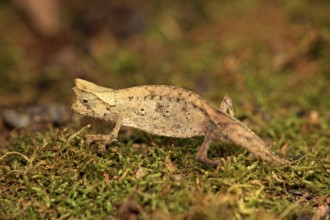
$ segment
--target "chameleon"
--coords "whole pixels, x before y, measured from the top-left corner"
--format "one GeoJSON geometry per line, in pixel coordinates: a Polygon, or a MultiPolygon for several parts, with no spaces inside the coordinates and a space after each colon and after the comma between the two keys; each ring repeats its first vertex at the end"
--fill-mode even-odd
{"type": "Polygon", "coordinates": [[[201,96],[191,91],[178,87],[166,85],[145,85],[116,90],[100,86],[88,81],[77,78],[73,90],[77,97],[72,106],[73,110],[80,114],[115,123],[115,127],[111,133],[107,135],[86,135],[86,142],[91,143],[97,141],[101,141],[105,143],[109,143],[116,141],[121,126],[126,126],[136,128],[155,135],[179,138],[188,138],[198,136],[204,136],[204,139],[196,155],[196,160],[211,165],[216,166],[222,163],[218,160],[210,159],[207,154],[210,143],[218,140],[242,147],[254,154],[262,160],[275,165],[286,166],[290,164],[289,161],[278,156],[270,150],[268,146],[253,132],[245,125],[236,118],[231,98],[226,95],[218,109],[201,96]]]}

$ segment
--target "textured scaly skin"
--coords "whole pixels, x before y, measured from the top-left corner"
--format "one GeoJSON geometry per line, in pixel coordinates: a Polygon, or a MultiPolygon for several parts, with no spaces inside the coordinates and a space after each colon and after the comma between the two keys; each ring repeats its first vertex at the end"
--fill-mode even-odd
{"type": "MultiPolygon", "coordinates": [[[[210,138],[203,142],[208,145],[209,142],[219,139],[242,147],[253,153],[263,160],[278,165],[289,165],[288,161],[281,158],[271,152],[264,142],[241,122],[216,108],[204,99],[195,93],[184,89],[171,86],[161,85],[150,85],[134,87],[118,90],[109,89],[81,79],[75,79],[76,87],[73,88],[77,96],[77,100],[72,107],[78,113],[108,121],[117,122],[120,116],[122,119],[122,125],[128,126],[142,130],[152,134],[171,137],[186,138],[197,136],[207,136],[210,138]]],[[[207,152],[207,147],[204,147],[207,152]]]]}

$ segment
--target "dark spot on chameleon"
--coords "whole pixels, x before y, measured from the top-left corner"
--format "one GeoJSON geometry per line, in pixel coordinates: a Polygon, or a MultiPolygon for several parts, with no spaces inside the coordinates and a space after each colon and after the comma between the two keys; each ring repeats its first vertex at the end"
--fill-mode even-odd
{"type": "Polygon", "coordinates": [[[88,103],[88,100],[84,99],[83,98],[83,103],[88,103]]]}
{"type": "Polygon", "coordinates": [[[159,100],[162,100],[163,97],[161,96],[159,96],[159,100]]]}
{"type": "Polygon", "coordinates": [[[151,95],[151,100],[153,100],[156,96],[157,95],[151,95]]]}
{"type": "Polygon", "coordinates": [[[179,103],[180,101],[179,97],[178,99],[177,97],[176,102],[179,103]]]}
{"type": "Polygon", "coordinates": [[[216,126],[219,127],[226,128],[228,125],[228,123],[217,123],[216,126]]]}
{"type": "Polygon", "coordinates": [[[107,108],[105,109],[109,111],[110,109],[110,107],[105,107],[107,108]]]}
{"type": "Polygon", "coordinates": [[[225,134],[223,135],[222,135],[225,140],[229,140],[229,136],[225,134]]]}
{"type": "Polygon", "coordinates": [[[144,100],[146,100],[148,97],[149,96],[144,96],[144,100]]]}
{"type": "Polygon", "coordinates": [[[247,142],[250,142],[254,139],[252,138],[247,136],[243,137],[245,138],[247,142]]]}
{"type": "Polygon", "coordinates": [[[144,108],[139,109],[141,110],[142,113],[144,110],[144,108]]]}
{"type": "Polygon", "coordinates": [[[157,102],[156,107],[156,111],[158,112],[162,112],[163,110],[163,108],[164,106],[157,102]]]}
{"type": "Polygon", "coordinates": [[[128,98],[130,102],[134,97],[132,96],[130,96],[128,98]]]}
{"type": "Polygon", "coordinates": [[[180,129],[181,127],[181,125],[179,124],[175,124],[174,126],[175,128],[180,129]]]}
{"type": "Polygon", "coordinates": [[[103,115],[104,117],[108,115],[109,114],[105,113],[103,115]]]}

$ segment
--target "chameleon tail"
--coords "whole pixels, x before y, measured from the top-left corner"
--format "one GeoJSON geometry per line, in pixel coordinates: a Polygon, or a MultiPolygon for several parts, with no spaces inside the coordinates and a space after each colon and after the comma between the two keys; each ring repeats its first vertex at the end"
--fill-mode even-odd
{"type": "Polygon", "coordinates": [[[277,165],[288,165],[291,163],[286,160],[281,158],[271,151],[267,145],[263,141],[241,122],[221,112],[214,121],[216,124],[218,130],[219,128],[219,132],[217,132],[219,138],[224,139],[234,144],[242,147],[251,152],[263,160],[277,165]]]}

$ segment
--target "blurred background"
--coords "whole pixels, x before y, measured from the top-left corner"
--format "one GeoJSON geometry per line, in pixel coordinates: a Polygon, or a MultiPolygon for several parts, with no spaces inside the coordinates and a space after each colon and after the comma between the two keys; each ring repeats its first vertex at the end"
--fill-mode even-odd
{"type": "Polygon", "coordinates": [[[15,218],[29,219],[66,218],[99,219],[93,215],[104,217],[117,210],[127,210],[136,195],[142,208],[132,208],[135,216],[139,213],[149,213],[162,208],[164,213],[189,211],[181,219],[199,219],[219,213],[237,218],[270,219],[265,211],[274,213],[274,219],[310,219],[306,213],[314,213],[312,219],[320,219],[319,210],[323,210],[325,216],[329,211],[330,125],[330,0],[205,0],[163,0],[0,0],[0,156],[0,198],[0,213],[6,219],[15,218]],[[146,84],[174,85],[195,91],[218,107],[224,95],[232,96],[237,118],[258,134],[280,157],[295,160],[296,168],[283,171],[255,163],[240,149],[220,145],[213,149],[213,156],[224,158],[224,166],[214,172],[192,162],[198,141],[173,144],[172,140],[152,138],[146,135],[130,135],[130,129],[123,132],[127,138],[107,150],[87,147],[82,147],[82,133],[75,133],[90,119],[93,129],[87,133],[108,133],[110,128],[93,119],[85,117],[83,123],[69,123],[81,119],[72,114],[70,107],[75,98],[73,91],[74,79],[80,77],[104,86],[117,89],[146,84]],[[61,129],[53,128],[62,124],[61,129]]]}
{"type": "Polygon", "coordinates": [[[170,84],[190,89],[204,96],[217,105],[225,94],[231,95],[241,108],[251,110],[244,102],[262,104],[268,104],[270,109],[277,106],[312,109],[319,108],[329,109],[330,55],[330,2],[326,0],[297,0],[285,1],[247,0],[231,1],[227,0],[191,1],[122,0],[118,1],[94,0],[96,1],[76,0],[67,1],[61,0],[5,0],[0,2],[0,107],[22,106],[40,104],[63,103],[69,107],[74,98],[72,90],[74,78],[80,77],[111,88],[118,88],[146,84],[170,84]],[[321,101],[326,100],[327,104],[321,101]]]}

